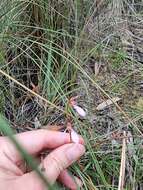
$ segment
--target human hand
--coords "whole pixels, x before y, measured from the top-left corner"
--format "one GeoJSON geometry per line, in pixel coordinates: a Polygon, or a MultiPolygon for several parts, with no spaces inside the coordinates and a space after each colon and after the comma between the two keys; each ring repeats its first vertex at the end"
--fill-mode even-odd
{"type": "MultiPolygon", "coordinates": [[[[50,131],[41,129],[41,130],[27,132],[16,135],[15,136],[17,140],[22,147],[24,147],[27,152],[32,155],[38,157],[39,153],[45,150],[52,150],[44,159],[41,164],[44,169],[44,173],[46,176],[49,183],[53,184],[57,179],[70,189],[75,190],[77,189],[77,183],[80,184],[80,180],[77,180],[78,178],[73,179],[68,173],[67,169],[70,165],[76,161],[84,154],[85,150],[83,145],[83,140],[84,139],[80,138],[80,144],[70,143],[69,134],[64,133],[60,132],[50,131]]],[[[20,154],[16,149],[10,140],[6,137],[0,137],[0,190],[25,190],[28,186],[28,190],[43,190],[44,186],[41,180],[34,171],[27,172],[24,162],[20,154]]]]}

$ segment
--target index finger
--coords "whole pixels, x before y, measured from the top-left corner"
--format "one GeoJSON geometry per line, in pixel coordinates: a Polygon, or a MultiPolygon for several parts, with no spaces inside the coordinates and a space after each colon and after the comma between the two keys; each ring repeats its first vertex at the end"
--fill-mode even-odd
{"type": "MultiPolygon", "coordinates": [[[[53,131],[46,130],[42,129],[39,130],[31,131],[15,135],[16,140],[19,142],[19,143],[29,154],[34,155],[38,154],[40,152],[45,149],[53,149],[68,143],[70,143],[70,137],[68,133],[53,131]]],[[[3,150],[9,157],[13,162],[17,162],[21,160],[21,158],[20,154],[16,149],[12,143],[11,143],[7,137],[7,139],[4,137],[0,137],[3,138],[2,141],[3,146],[2,147],[3,150]]],[[[80,138],[80,143],[83,144],[83,140],[81,139],[80,138]]]]}

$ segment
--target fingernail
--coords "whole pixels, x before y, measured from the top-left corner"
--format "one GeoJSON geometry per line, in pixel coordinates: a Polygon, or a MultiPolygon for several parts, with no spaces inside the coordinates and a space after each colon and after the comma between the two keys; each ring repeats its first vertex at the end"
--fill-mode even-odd
{"type": "Polygon", "coordinates": [[[83,145],[79,144],[73,144],[66,152],[67,157],[70,162],[74,162],[74,161],[78,160],[78,158],[82,156],[85,152],[85,147],[83,145]]]}

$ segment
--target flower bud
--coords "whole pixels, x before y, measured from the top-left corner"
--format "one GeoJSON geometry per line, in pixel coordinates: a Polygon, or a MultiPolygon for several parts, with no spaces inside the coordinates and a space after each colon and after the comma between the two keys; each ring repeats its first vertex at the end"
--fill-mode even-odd
{"type": "Polygon", "coordinates": [[[71,139],[73,143],[79,143],[79,136],[76,131],[75,132],[72,128],[71,133],[71,139]]]}

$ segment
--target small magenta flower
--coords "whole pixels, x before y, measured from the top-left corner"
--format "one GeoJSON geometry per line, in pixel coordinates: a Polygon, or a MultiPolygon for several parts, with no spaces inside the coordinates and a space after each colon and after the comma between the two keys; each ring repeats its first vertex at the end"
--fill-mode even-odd
{"type": "Polygon", "coordinates": [[[74,109],[81,117],[85,117],[86,115],[86,111],[85,113],[84,109],[77,105],[77,101],[75,100],[79,97],[77,95],[76,97],[72,97],[69,102],[70,106],[74,108],[74,109]]]}

